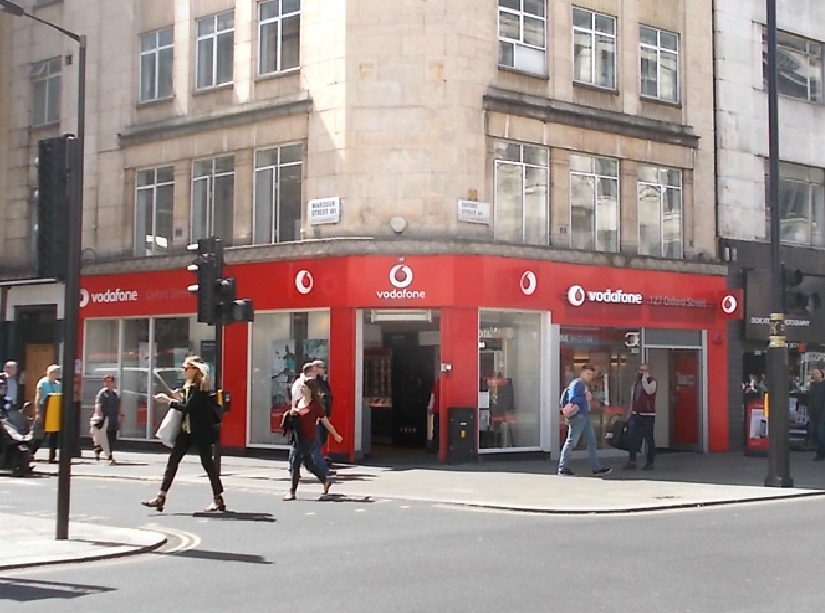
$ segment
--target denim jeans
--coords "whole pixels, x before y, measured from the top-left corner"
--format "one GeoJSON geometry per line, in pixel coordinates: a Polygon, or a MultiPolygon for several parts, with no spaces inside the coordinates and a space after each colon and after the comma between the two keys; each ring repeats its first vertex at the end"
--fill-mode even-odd
{"type": "Polygon", "coordinates": [[[312,456],[314,464],[325,473],[328,472],[327,465],[322,452],[322,447],[327,442],[328,432],[322,423],[318,423],[316,426],[316,438],[313,443],[312,456]]]}
{"type": "Polygon", "coordinates": [[[325,463],[317,464],[314,458],[315,441],[303,441],[294,439],[289,454],[289,468],[291,479],[291,490],[294,493],[298,486],[300,479],[300,467],[302,462],[311,473],[315,475],[322,484],[326,481],[327,476],[325,463]]]}
{"type": "Polygon", "coordinates": [[[644,441],[646,445],[646,458],[647,464],[653,465],[656,452],[656,446],[654,437],[655,427],[655,416],[645,416],[633,415],[628,426],[628,434],[629,458],[631,462],[636,462],[637,455],[641,442],[644,441]]]}
{"type": "Polygon", "coordinates": [[[598,457],[597,450],[598,445],[593,427],[588,415],[580,412],[569,419],[569,424],[567,436],[561,454],[559,465],[559,470],[565,468],[569,468],[570,454],[572,450],[576,447],[581,436],[584,435],[587,449],[589,454],[590,463],[593,470],[598,470],[602,469],[602,465],[598,457]]]}
{"type": "Polygon", "coordinates": [[[810,426],[812,430],[815,442],[817,443],[816,457],[825,457],[825,416],[818,416],[811,419],[810,426]]]}

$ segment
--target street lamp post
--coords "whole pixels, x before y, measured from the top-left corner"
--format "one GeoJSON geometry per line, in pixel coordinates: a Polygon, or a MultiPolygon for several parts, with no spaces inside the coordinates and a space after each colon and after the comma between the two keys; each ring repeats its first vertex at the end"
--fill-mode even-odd
{"type": "Polygon", "coordinates": [[[778,88],[776,0],[766,0],[767,69],[768,73],[769,186],[771,294],[771,307],[768,355],[769,421],[769,441],[768,474],[765,479],[765,485],[771,487],[793,487],[793,480],[790,475],[789,460],[788,363],[788,354],[785,333],[784,294],[785,284],[781,261],[781,249],[779,198],[779,178],[780,170],[778,88]]]}
{"type": "Polygon", "coordinates": [[[63,361],[61,366],[63,402],[62,407],[60,456],[59,460],[56,540],[68,540],[69,524],[71,469],[70,437],[77,435],[79,415],[75,409],[75,359],[78,343],[80,278],[80,259],[82,234],[85,116],[86,36],[74,33],[28,12],[21,6],[8,0],[0,0],[0,10],[17,17],[26,17],[50,27],[78,43],[78,87],[76,149],[74,159],[70,160],[70,196],[68,216],[68,257],[64,297],[64,342],[63,361]]]}

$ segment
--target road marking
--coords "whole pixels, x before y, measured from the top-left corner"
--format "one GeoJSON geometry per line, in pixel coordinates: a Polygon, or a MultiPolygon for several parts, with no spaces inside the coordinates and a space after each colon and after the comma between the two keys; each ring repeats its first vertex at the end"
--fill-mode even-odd
{"type": "Polygon", "coordinates": [[[361,513],[365,512],[366,509],[361,508],[359,509],[355,509],[356,514],[357,513],[361,513]]]}
{"type": "Polygon", "coordinates": [[[305,515],[309,516],[311,515],[315,515],[315,512],[306,512],[305,515]]]}
{"type": "Polygon", "coordinates": [[[159,526],[155,523],[144,525],[147,529],[173,536],[179,540],[179,543],[167,549],[163,548],[157,551],[164,554],[173,554],[196,548],[200,545],[201,539],[198,535],[193,533],[159,526]]]}

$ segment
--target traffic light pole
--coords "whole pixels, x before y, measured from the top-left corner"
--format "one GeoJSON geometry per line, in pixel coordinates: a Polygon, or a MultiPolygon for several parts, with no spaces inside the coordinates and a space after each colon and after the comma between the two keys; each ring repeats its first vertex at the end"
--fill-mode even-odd
{"type": "Polygon", "coordinates": [[[766,10],[768,89],[769,176],[770,240],[770,258],[772,285],[769,343],[767,354],[768,368],[769,408],[769,440],[768,473],[764,484],[769,487],[793,487],[793,480],[790,475],[789,458],[788,355],[785,333],[784,295],[785,282],[781,260],[781,246],[779,200],[779,175],[780,171],[778,91],[776,0],[766,0],[766,10]]]}
{"type": "MultiPolygon", "coordinates": [[[[224,323],[220,317],[215,324],[215,365],[213,383],[215,392],[222,388],[222,370],[223,348],[223,341],[224,323]]],[[[221,475],[221,435],[222,425],[218,429],[217,438],[213,448],[213,457],[217,472],[221,475]]]]}

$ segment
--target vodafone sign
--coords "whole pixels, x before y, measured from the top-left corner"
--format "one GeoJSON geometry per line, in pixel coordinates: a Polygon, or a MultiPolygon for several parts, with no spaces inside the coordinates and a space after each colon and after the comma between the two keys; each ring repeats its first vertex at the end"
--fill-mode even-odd
{"type": "Polygon", "coordinates": [[[599,290],[595,291],[591,290],[587,290],[580,285],[572,285],[567,292],[567,300],[569,304],[575,307],[582,306],[585,302],[606,303],[626,304],[639,305],[643,304],[643,298],[642,294],[636,293],[626,293],[620,289],[615,290],[609,289],[599,290]]]}
{"type": "Polygon", "coordinates": [[[108,289],[104,291],[92,293],[85,289],[80,289],[80,297],[79,306],[82,308],[87,306],[91,303],[107,303],[134,302],[138,301],[138,291],[134,290],[121,290],[119,287],[114,289],[108,289]]]}
{"type": "Polygon", "coordinates": [[[426,299],[426,291],[411,289],[414,278],[414,273],[412,268],[405,264],[396,264],[389,269],[389,283],[395,289],[376,290],[376,297],[383,300],[426,299]]]}

